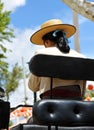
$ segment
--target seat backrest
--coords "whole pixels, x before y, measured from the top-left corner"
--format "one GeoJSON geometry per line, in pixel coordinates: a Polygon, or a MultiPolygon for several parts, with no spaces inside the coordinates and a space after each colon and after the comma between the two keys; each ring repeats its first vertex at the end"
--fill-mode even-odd
{"type": "Polygon", "coordinates": [[[35,55],[30,61],[29,64],[29,68],[32,73],[38,76],[50,77],[54,78],[58,78],[74,80],[94,80],[94,59],[82,58],[71,57],[57,56],[41,54],[37,54],[39,55],[35,55]]]}

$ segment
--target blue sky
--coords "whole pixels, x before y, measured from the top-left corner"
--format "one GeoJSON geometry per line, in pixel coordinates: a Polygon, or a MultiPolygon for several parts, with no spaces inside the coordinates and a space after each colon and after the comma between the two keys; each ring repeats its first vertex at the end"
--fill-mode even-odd
{"type": "MultiPolygon", "coordinates": [[[[18,3],[13,1],[14,0],[11,0],[12,3],[14,2],[14,5],[12,5],[10,9],[13,11],[11,15],[11,25],[14,28],[16,37],[14,40],[15,44],[16,47],[13,48],[13,51],[17,52],[21,55],[20,56],[26,57],[25,58],[28,62],[29,58],[33,55],[33,53],[38,46],[37,47],[33,47],[36,45],[31,44],[29,39],[33,32],[35,32],[38,28],[39,30],[40,25],[47,20],[55,18],[59,18],[60,19],[65,23],[73,24],[72,9],[70,8],[60,0],[46,0],[48,1],[40,0],[18,0],[18,3]],[[27,56],[26,56],[26,53],[24,54],[23,55],[24,49],[28,53],[27,56]],[[18,46],[17,42],[19,42],[19,46],[18,46]],[[17,46],[19,47],[18,49],[17,47],[17,46]],[[30,52],[31,49],[32,52],[30,52]],[[19,49],[19,53],[18,51],[19,49]],[[27,57],[28,56],[28,58],[26,58],[27,57]],[[14,9],[13,7],[14,6],[14,9]],[[27,48],[24,48],[25,47],[27,48]],[[29,47],[29,50],[28,49],[29,47]]],[[[93,49],[94,47],[94,22],[80,15],[78,15],[79,21],[79,29],[80,49],[81,53],[85,54],[88,57],[92,57],[93,59],[94,55],[93,49]]],[[[69,39],[71,48],[74,48],[74,44],[73,37],[69,39]]],[[[8,3],[8,7],[7,8],[9,7],[9,3],[7,2],[5,3],[8,3]]],[[[11,44],[11,50],[14,45],[12,46],[11,44]]],[[[17,55],[18,56],[16,52],[15,55],[17,55]]],[[[8,0],[4,0],[6,1],[8,0]]]]}
{"type": "MultiPolygon", "coordinates": [[[[24,57],[25,66],[28,68],[27,63],[33,55],[36,49],[42,48],[41,47],[30,43],[30,37],[35,31],[39,29],[40,25],[47,20],[55,18],[58,18],[62,20],[63,22],[64,23],[73,24],[73,22],[72,9],[70,8],[60,0],[14,0],[16,1],[12,0],[8,1],[9,0],[3,0],[1,1],[5,3],[5,10],[10,10],[12,11],[11,16],[11,21],[10,25],[14,30],[15,36],[16,36],[14,40],[13,38],[13,44],[7,44],[6,46],[14,52],[10,53],[12,52],[8,52],[8,61],[10,64],[14,64],[15,62],[19,62],[19,64],[22,64],[21,58],[24,57]]],[[[80,43],[80,49],[81,53],[82,53],[88,57],[93,58],[94,58],[94,22],[80,15],[78,15],[79,19],[79,35],[80,43]]],[[[71,48],[74,49],[74,44],[73,37],[69,39],[71,48]]],[[[18,91],[15,95],[18,93],[20,94],[21,89],[18,89],[18,91]]],[[[27,91],[29,91],[28,89],[27,91]]],[[[23,100],[22,98],[21,100],[23,100]]],[[[93,0],[92,1],[94,2],[93,0]]]]}

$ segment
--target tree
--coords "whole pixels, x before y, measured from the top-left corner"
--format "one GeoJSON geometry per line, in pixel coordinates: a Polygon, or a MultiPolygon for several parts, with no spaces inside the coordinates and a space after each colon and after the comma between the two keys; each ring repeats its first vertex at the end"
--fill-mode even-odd
{"type": "Polygon", "coordinates": [[[7,100],[9,100],[9,95],[12,91],[13,93],[19,85],[19,82],[22,77],[23,70],[22,69],[20,66],[19,67],[17,62],[12,69],[12,70],[7,72],[5,76],[5,79],[3,81],[5,88],[6,92],[7,100]]]}
{"type": "Polygon", "coordinates": [[[4,77],[4,74],[6,74],[8,70],[7,71],[8,67],[8,63],[6,62],[5,61],[6,57],[7,58],[5,54],[6,54],[7,50],[7,48],[5,46],[5,41],[11,42],[11,40],[10,39],[14,37],[13,32],[13,28],[12,30],[9,26],[10,20],[10,13],[12,12],[8,11],[3,11],[4,4],[2,2],[1,4],[1,0],[0,1],[0,86],[1,88],[4,77]]]}
{"type": "Polygon", "coordinates": [[[0,87],[5,88],[5,92],[7,97],[7,101],[9,99],[9,95],[10,93],[15,91],[19,84],[19,82],[22,77],[22,69],[19,65],[18,67],[18,63],[17,63],[12,67],[10,67],[8,63],[5,60],[7,59],[6,52],[9,51],[5,46],[7,40],[7,42],[12,42],[12,39],[14,36],[13,32],[14,30],[10,28],[9,23],[10,25],[10,13],[12,12],[8,11],[3,11],[4,4],[2,2],[1,4],[1,0],[0,1],[0,87]],[[11,70],[9,69],[11,68],[11,70]]]}
{"type": "Polygon", "coordinates": [[[2,2],[1,4],[1,0],[0,1],[0,60],[2,58],[6,58],[5,54],[7,50],[7,49],[4,44],[6,42],[4,41],[12,42],[11,39],[13,37],[14,37],[13,33],[13,29],[9,27],[10,21],[10,13],[12,12],[8,11],[3,11],[4,4],[2,2]]]}

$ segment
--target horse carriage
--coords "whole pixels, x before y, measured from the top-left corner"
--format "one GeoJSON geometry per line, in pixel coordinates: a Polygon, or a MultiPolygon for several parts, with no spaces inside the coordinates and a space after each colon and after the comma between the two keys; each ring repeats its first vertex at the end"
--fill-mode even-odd
{"type": "MultiPolygon", "coordinates": [[[[36,54],[31,60],[29,64],[29,68],[32,73],[38,76],[50,77],[51,79],[50,89],[51,88],[50,94],[50,98],[48,99],[43,99],[35,102],[33,106],[33,117],[34,123],[29,123],[19,124],[11,128],[11,130],[93,130],[94,128],[94,102],[92,101],[77,100],[65,99],[54,99],[53,97],[53,93],[52,89],[53,85],[53,78],[57,78],[69,80],[69,79],[74,80],[72,79],[81,80],[94,80],[94,61],[93,59],[83,58],[70,57],[50,55],[40,54],[36,54]]],[[[10,107],[9,102],[7,102],[1,101],[0,106],[0,129],[8,129],[9,118],[10,112],[10,107]]]]}
{"type": "MultiPolygon", "coordinates": [[[[68,80],[87,80],[94,81],[94,59],[84,58],[71,57],[50,55],[43,54],[39,54],[34,56],[31,60],[29,64],[29,68],[31,72],[37,76],[48,77],[50,77],[51,81],[50,84],[50,98],[48,99],[43,99],[35,102],[33,106],[33,112],[32,110],[33,118],[33,122],[29,123],[27,120],[27,123],[19,124],[9,129],[14,130],[94,130],[94,102],[92,101],[77,100],[69,99],[54,99],[53,96],[53,90],[52,92],[53,86],[53,78],[58,78],[68,80]]],[[[10,109],[10,103],[1,99],[0,100],[0,130],[6,129],[8,130],[9,128],[10,113],[12,109],[11,107],[10,109]]],[[[91,18],[87,12],[85,12],[87,17],[91,18]]],[[[72,3],[68,1],[70,6],[71,4],[72,3]]],[[[92,17],[93,21],[94,19],[93,20],[94,17],[92,17]]],[[[25,105],[25,107],[29,107],[27,106],[25,105]]]]}

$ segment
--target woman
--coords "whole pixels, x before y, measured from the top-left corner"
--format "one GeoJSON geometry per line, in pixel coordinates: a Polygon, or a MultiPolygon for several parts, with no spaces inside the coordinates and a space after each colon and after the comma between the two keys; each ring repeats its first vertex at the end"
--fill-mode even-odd
{"type": "MultiPolygon", "coordinates": [[[[53,20],[49,20],[42,24],[41,29],[36,32],[32,35],[30,39],[32,43],[39,45],[44,45],[45,47],[45,49],[41,49],[37,51],[36,52],[35,54],[41,53],[42,54],[55,55],[75,57],[81,57],[86,58],[81,54],[79,53],[74,50],[71,50],[68,44],[68,38],[72,36],[76,31],[76,30],[75,26],[68,24],[63,24],[61,20],[57,19],[51,19],[53,20]]],[[[76,99],[80,100],[84,96],[85,90],[86,81],[82,80],[67,80],[55,78],[53,78],[53,97],[55,98],[76,99]]],[[[40,97],[43,98],[51,98],[49,97],[50,91],[50,78],[48,77],[38,77],[32,74],[31,73],[29,80],[28,85],[30,89],[34,92],[40,91],[40,97]]]]}

